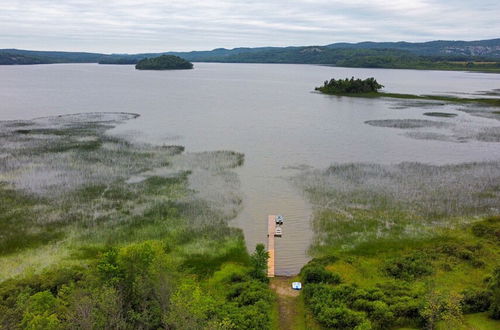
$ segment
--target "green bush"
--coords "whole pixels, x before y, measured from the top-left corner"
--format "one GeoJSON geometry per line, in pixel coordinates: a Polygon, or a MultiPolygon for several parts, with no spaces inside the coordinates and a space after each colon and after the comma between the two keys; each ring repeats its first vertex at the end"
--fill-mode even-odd
{"type": "Polygon", "coordinates": [[[418,252],[411,255],[404,256],[400,257],[396,257],[389,260],[385,265],[384,269],[387,274],[393,277],[398,279],[409,280],[413,280],[416,278],[432,274],[433,270],[432,266],[429,262],[429,258],[422,252],[418,252]]]}
{"type": "Polygon", "coordinates": [[[476,236],[495,240],[500,242],[500,216],[492,216],[480,222],[474,224],[471,228],[472,233],[476,236]]]}
{"type": "Polygon", "coordinates": [[[58,300],[48,291],[41,291],[29,297],[25,305],[23,316],[21,324],[24,329],[41,330],[45,330],[60,329],[60,321],[57,315],[58,300]]]}
{"type": "Polygon", "coordinates": [[[331,272],[327,270],[322,266],[314,264],[310,265],[307,265],[301,269],[301,276],[302,280],[305,284],[310,283],[319,283],[338,284],[342,281],[340,275],[331,272]]]}
{"type": "Polygon", "coordinates": [[[366,318],[364,313],[360,312],[356,312],[344,306],[340,305],[335,307],[326,307],[322,309],[317,315],[317,319],[319,323],[329,328],[338,329],[355,329],[362,324],[367,322],[366,318]]]}
{"type": "Polygon", "coordinates": [[[492,276],[489,282],[488,290],[491,296],[491,302],[489,310],[489,314],[491,318],[495,319],[500,320],[500,267],[497,267],[494,271],[492,276]]]}
{"type": "Polygon", "coordinates": [[[463,313],[475,313],[484,312],[488,310],[490,306],[491,297],[491,293],[485,290],[482,290],[470,288],[462,292],[463,297],[461,303],[463,313]]]}

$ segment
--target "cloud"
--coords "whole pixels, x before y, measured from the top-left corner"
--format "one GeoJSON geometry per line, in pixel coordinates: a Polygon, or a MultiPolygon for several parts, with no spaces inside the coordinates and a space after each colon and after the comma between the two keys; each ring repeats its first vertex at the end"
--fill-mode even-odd
{"type": "Polygon", "coordinates": [[[473,40],[499,37],[500,25],[497,15],[500,10],[500,2],[487,0],[473,2],[461,0],[412,1],[378,0],[365,1],[357,0],[297,0],[293,1],[275,0],[200,0],[109,0],[105,1],[89,0],[2,0],[0,4],[0,48],[14,47],[18,48],[80,50],[107,52],[134,52],[180,50],[199,50],[220,47],[258,46],[319,45],[342,41],[352,42],[369,40],[378,41],[419,41],[439,39],[454,39],[473,40]]]}

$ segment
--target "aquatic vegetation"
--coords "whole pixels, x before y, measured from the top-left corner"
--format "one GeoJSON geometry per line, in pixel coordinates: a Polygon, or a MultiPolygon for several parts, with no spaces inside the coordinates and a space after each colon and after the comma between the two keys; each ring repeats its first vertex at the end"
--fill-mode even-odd
{"type": "MultiPolygon", "coordinates": [[[[241,204],[238,177],[229,170],[242,164],[244,155],[229,151],[222,151],[198,153],[183,153],[184,148],[180,146],[157,146],[131,143],[125,139],[111,136],[105,132],[123,121],[135,119],[137,114],[115,113],[89,113],[15,121],[0,122],[0,182],[1,207],[5,209],[0,218],[2,233],[0,244],[0,258],[14,261],[16,253],[37,248],[42,251],[41,246],[49,244],[60,250],[54,257],[67,255],[61,251],[79,249],[89,245],[120,244],[175,235],[183,228],[185,235],[200,235],[206,230],[221,238],[235,236],[241,238],[241,233],[227,227],[226,221],[235,216],[241,204]]],[[[30,266],[22,264],[2,269],[0,280],[30,266]]],[[[27,263],[36,262],[36,258],[26,258],[27,263]]]]}
{"type": "Polygon", "coordinates": [[[107,131],[121,122],[135,118],[135,114],[111,113],[95,113],[42,118],[26,121],[0,122],[0,263],[0,328],[91,328],[147,329],[168,328],[268,328],[273,297],[259,271],[255,271],[252,257],[248,254],[241,230],[229,227],[227,222],[236,215],[241,205],[238,176],[231,170],[243,164],[244,155],[230,151],[185,153],[183,146],[160,146],[133,143],[124,138],[108,135],[107,131]],[[230,280],[217,283],[223,269],[230,280]],[[236,273],[227,269],[228,265],[234,265],[236,273]]]}
{"type": "Polygon", "coordinates": [[[444,122],[432,121],[428,120],[416,119],[388,119],[386,120],[373,120],[365,121],[365,123],[372,126],[392,128],[407,129],[417,128],[432,127],[438,128],[445,127],[449,126],[449,124],[444,122]]]}
{"type": "Polygon", "coordinates": [[[294,178],[294,182],[306,195],[313,205],[314,209],[313,229],[315,233],[315,240],[310,251],[317,255],[327,254],[339,250],[349,250],[370,242],[376,242],[413,239],[432,236],[437,228],[447,228],[456,226],[464,222],[473,221],[475,216],[482,215],[497,214],[500,197],[500,162],[495,162],[437,166],[415,163],[403,163],[395,165],[360,164],[345,164],[333,165],[325,170],[308,171],[294,178]]]}
{"type": "Polygon", "coordinates": [[[427,112],[422,115],[436,117],[442,117],[446,118],[455,117],[458,115],[454,113],[435,112],[427,112]]]}
{"type": "Polygon", "coordinates": [[[474,136],[478,140],[488,142],[500,142],[500,127],[486,127],[488,128],[484,128],[474,136]]]}
{"type": "MultiPolygon", "coordinates": [[[[463,143],[472,140],[486,142],[500,142],[499,127],[493,126],[486,126],[482,123],[469,122],[465,125],[461,122],[451,120],[447,121],[435,121],[420,119],[385,119],[381,120],[373,120],[365,121],[366,124],[377,127],[394,128],[408,130],[404,135],[414,139],[427,140],[434,140],[463,143]],[[429,131],[422,129],[434,129],[429,131]],[[441,130],[436,132],[436,128],[441,130]]],[[[445,114],[432,112],[430,116],[439,117],[446,117],[451,118],[457,116],[454,114],[445,114]]],[[[429,115],[429,113],[424,113],[424,115],[429,115]]]]}

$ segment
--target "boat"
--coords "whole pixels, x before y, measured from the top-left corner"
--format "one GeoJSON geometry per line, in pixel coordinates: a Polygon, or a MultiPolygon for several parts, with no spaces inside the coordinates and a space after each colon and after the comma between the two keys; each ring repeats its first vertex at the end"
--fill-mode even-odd
{"type": "Polygon", "coordinates": [[[282,235],[282,228],[280,227],[276,227],[274,235],[276,237],[281,237],[282,235]]]}
{"type": "Polygon", "coordinates": [[[277,215],[275,218],[275,220],[276,224],[281,225],[283,224],[284,217],[281,215],[277,215]]]}

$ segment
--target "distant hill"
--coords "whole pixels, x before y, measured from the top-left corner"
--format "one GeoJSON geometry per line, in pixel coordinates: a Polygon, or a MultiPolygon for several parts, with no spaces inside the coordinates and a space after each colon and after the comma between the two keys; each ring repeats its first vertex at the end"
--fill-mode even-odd
{"type": "Polygon", "coordinates": [[[392,49],[405,50],[417,55],[438,56],[448,55],[451,56],[483,56],[493,58],[500,58],[500,38],[495,39],[474,41],[433,41],[420,43],[398,42],[371,42],[349,43],[336,43],[325,46],[334,49],[342,48],[363,49],[392,49]]]}
{"type": "Polygon", "coordinates": [[[1,64],[75,63],[126,64],[136,64],[143,59],[155,57],[162,55],[175,55],[192,62],[270,63],[286,63],[319,64],[353,67],[432,69],[455,70],[471,70],[495,72],[500,72],[500,38],[488,40],[472,41],[435,41],[419,43],[399,42],[371,42],[349,43],[336,43],[324,46],[282,47],[239,48],[229,49],[220,48],[208,51],[174,52],[131,54],[107,54],[76,52],[61,52],[33,51],[10,49],[0,50],[0,56],[5,57],[5,54],[20,56],[19,60],[1,64]]]}
{"type": "MultiPolygon", "coordinates": [[[[31,59],[34,61],[41,61],[44,63],[97,63],[105,54],[94,53],[80,52],[71,52],[49,51],[35,51],[29,50],[7,49],[0,49],[0,55],[8,54],[12,55],[23,56],[31,59]]],[[[34,63],[28,63],[31,64],[36,64],[34,63]]]]}
{"type": "Polygon", "coordinates": [[[18,54],[13,54],[9,53],[5,52],[7,53],[0,53],[0,65],[17,65],[40,64],[44,64],[51,63],[50,60],[43,59],[43,58],[27,56],[18,54]]]}

